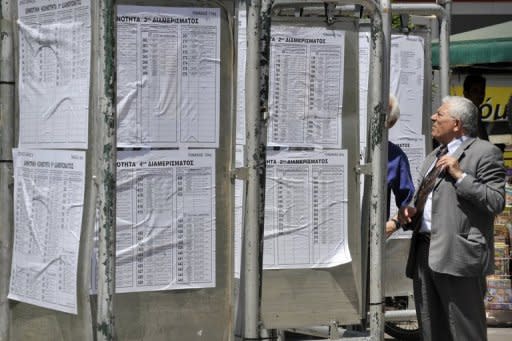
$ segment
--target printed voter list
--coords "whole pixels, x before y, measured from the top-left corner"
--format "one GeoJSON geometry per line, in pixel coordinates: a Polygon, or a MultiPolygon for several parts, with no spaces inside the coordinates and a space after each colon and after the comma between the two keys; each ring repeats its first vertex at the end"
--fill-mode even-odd
{"type": "Polygon", "coordinates": [[[116,292],[129,292],[214,287],[215,283],[215,150],[195,149],[187,151],[174,150],[122,151],[118,153],[117,172],[116,292]]]}
{"type": "Polygon", "coordinates": [[[220,8],[181,8],[119,5],[117,15],[117,87],[118,147],[163,147],[190,146],[208,148],[218,148],[220,96],[220,8]]]}
{"type": "MultiPolygon", "coordinates": [[[[411,35],[406,36],[393,34],[391,42],[391,54],[390,93],[397,97],[400,107],[400,118],[389,132],[389,140],[394,143],[398,143],[405,138],[413,145],[418,138],[424,138],[422,134],[423,92],[423,79],[425,55],[424,41],[422,37],[411,35]]],[[[366,139],[368,82],[370,59],[369,53],[371,37],[369,32],[359,32],[359,135],[361,156],[365,155],[366,139]]],[[[418,154],[415,146],[410,154],[406,151],[409,161],[418,154]]],[[[420,160],[424,158],[424,153],[420,160]]]]}
{"type": "Polygon", "coordinates": [[[238,13],[237,54],[237,96],[236,100],[237,104],[236,109],[236,144],[241,145],[245,145],[246,138],[245,103],[245,80],[247,52],[247,38],[246,34],[247,18],[247,14],[246,9],[240,8],[238,13]]]}
{"type": "MultiPolygon", "coordinates": [[[[424,62],[425,58],[424,39],[418,36],[410,35],[392,35],[390,74],[390,93],[397,97],[400,109],[400,118],[393,128],[389,131],[389,140],[396,143],[400,139],[404,138],[415,139],[422,135],[423,92],[424,86],[424,62]]],[[[369,32],[359,32],[359,46],[360,64],[359,68],[360,124],[360,147],[363,154],[366,146],[367,126],[367,99],[369,75],[369,51],[371,38],[369,32]]]]}
{"type": "Polygon", "coordinates": [[[424,71],[424,62],[425,56],[424,41],[423,37],[411,35],[392,35],[391,40],[391,63],[390,67],[391,71],[391,77],[390,92],[395,94],[399,101],[401,111],[400,118],[394,127],[389,132],[389,138],[392,142],[399,138],[404,137],[414,138],[422,134],[422,118],[423,107],[424,71]]]}
{"type": "Polygon", "coordinates": [[[19,52],[19,75],[20,147],[46,148],[87,149],[88,139],[89,82],[90,76],[91,28],[90,0],[20,0],[18,4],[19,52]]]}
{"type": "Polygon", "coordinates": [[[270,122],[268,134],[268,146],[285,146],[308,147],[314,145],[332,148],[341,148],[341,131],[342,113],[345,31],[322,27],[302,27],[286,25],[272,25],[270,46],[269,105],[270,122]]]}
{"type": "Polygon", "coordinates": [[[299,151],[269,151],[267,153],[267,165],[265,207],[264,248],[263,264],[265,269],[289,269],[330,267],[346,263],[351,261],[348,242],[347,212],[348,208],[347,177],[347,150],[333,150],[321,152],[299,151]]]}
{"type": "Polygon", "coordinates": [[[83,208],[85,179],[85,152],[79,151],[18,149],[13,151],[14,169],[14,242],[10,284],[8,298],[47,308],[77,314],[77,267],[83,208]]]}
{"type": "MultiPolygon", "coordinates": [[[[240,179],[235,179],[235,190],[234,203],[235,207],[234,218],[235,225],[234,232],[234,272],[235,278],[240,279],[241,270],[242,248],[242,235],[244,220],[244,200],[243,196],[244,190],[244,181],[240,179]]],[[[243,146],[239,145],[236,145],[235,158],[235,162],[236,168],[241,168],[244,164],[244,155],[245,155],[243,146]]]]}

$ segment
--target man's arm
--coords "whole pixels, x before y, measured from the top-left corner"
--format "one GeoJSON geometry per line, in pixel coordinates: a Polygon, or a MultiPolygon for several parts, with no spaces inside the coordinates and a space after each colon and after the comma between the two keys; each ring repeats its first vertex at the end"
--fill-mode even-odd
{"type": "Polygon", "coordinates": [[[395,196],[397,208],[401,208],[407,206],[412,201],[415,190],[411,174],[408,160],[405,154],[400,158],[398,169],[399,180],[392,189],[395,196]]]}
{"type": "Polygon", "coordinates": [[[503,164],[502,152],[494,146],[482,151],[479,157],[477,169],[475,175],[464,172],[455,158],[448,156],[443,157],[439,161],[440,167],[445,167],[450,176],[455,180],[456,191],[457,195],[473,203],[478,208],[487,210],[491,214],[495,215],[501,212],[505,205],[505,170],[503,164]]]}

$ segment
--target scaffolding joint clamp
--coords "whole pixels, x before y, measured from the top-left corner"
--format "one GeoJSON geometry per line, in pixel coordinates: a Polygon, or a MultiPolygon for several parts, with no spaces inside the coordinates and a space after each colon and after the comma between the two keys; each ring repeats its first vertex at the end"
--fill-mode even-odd
{"type": "Polygon", "coordinates": [[[334,2],[324,2],[325,13],[326,21],[327,25],[331,25],[334,24],[335,20],[335,15],[336,3],[334,2]]]}
{"type": "Polygon", "coordinates": [[[356,166],[355,169],[356,173],[358,174],[367,175],[371,175],[372,173],[372,164],[370,163],[366,163],[368,164],[361,164],[356,166]]]}
{"type": "Polygon", "coordinates": [[[233,169],[231,173],[232,179],[245,180],[249,179],[248,178],[248,167],[240,167],[233,169]]]}
{"type": "Polygon", "coordinates": [[[263,120],[265,123],[269,120],[270,116],[269,111],[265,109],[265,110],[262,111],[262,116],[263,120]]]}
{"type": "Polygon", "coordinates": [[[329,322],[329,338],[332,340],[336,340],[340,338],[339,327],[339,325],[338,321],[333,320],[329,322]]]}

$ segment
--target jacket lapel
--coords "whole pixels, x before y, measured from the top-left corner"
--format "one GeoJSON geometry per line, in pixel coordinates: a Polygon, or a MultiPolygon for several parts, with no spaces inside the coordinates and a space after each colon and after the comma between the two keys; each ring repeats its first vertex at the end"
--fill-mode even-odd
{"type": "Polygon", "coordinates": [[[437,157],[436,156],[438,153],[440,149],[440,146],[439,146],[431,152],[426,158],[423,164],[422,168],[420,172],[420,178],[422,179],[426,176],[428,171],[429,171],[430,167],[437,157]]]}
{"type": "MultiPolygon", "coordinates": [[[[460,161],[464,155],[466,150],[476,141],[476,138],[470,137],[464,141],[456,150],[451,156],[455,158],[460,162],[460,161]]],[[[439,177],[438,177],[434,186],[433,191],[445,177],[447,172],[443,171],[439,177]]]]}
{"type": "Polygon", "coordinates": [[[416,202],[417,197],[419,189],[420,186],[424,179],[432,164],[436,159],[436,155],[437,155],[440,148],[440,146],[437,147],[437,148],[433,150],[430,154],[428,154],[425,160],[419,173],[419,179],[421,179],[421,181],[419,181],[415,184],[416,188],[415,193],[413,198],[413,202],[416,202]]]}
{"type": "Polygon", "coordinates": [[[465,150],[467,150],[476,140],[476,138],[471,137],[467,139],[466,139],[452,155],[455,159],[456,158],[459,162],[461,159],[464,155],[465,150]]]}

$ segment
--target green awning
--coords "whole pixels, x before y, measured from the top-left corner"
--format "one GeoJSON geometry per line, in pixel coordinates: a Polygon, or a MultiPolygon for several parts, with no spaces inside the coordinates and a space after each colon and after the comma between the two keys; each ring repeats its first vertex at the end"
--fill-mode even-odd
{"type": "MultiPolygon", "coordinates": [[[[503,23],[461,33],[450,36],[450,67],[461,66],[465,66],[477,64],[487,64],[507,62],[512,62],[512,21],[503,23]]],[[[432,60],[433,66],[439,66],[439,42],[433,42],[432,47],[432,60]]]]}

